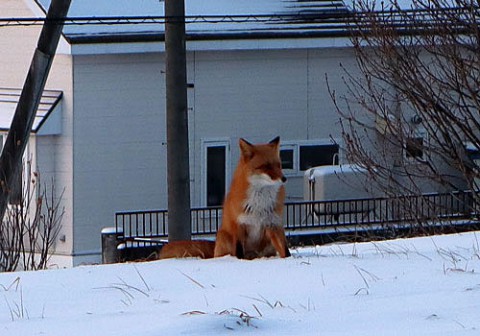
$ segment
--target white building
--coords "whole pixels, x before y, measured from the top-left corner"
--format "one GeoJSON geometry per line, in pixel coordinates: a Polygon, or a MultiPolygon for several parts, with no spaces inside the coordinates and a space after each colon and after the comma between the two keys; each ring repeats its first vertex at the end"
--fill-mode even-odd
{"type": "MultiPolygon", "coordinates": [[[[240,1],[235,0],[186,0],[187,24],[187,60],[192,206],[220,204],[238,157],[237,139],[243,137],[252,142],[267,142],[277,135],[281,137],[285,171],[290,180],[287,189],[289,200],[301,199],[303,171],[311,166],[342,161],[342,153],[337,154],[341,138],[339,120],[326,86],[326,75],[337,92],[343,87],[341,65],[352,68],[356,61],[342,19],[347,9],[340,0],[325,1],[275,0],[240,1]],[[321,20],[311,21],[312,14],[321,20]]],[[[72,265],[100,260],[100,229],[113,224],[115,211],[167,208],[164,25],[148,21],[140,24],[72,24],[66,25],[48,82],[45,97],[54,92],[54,103],[50,102],[49,113],[41,114],[29,148],[44,181],[54,178],[57,190],[64,190],[63,201],[66,211],[56,251],[63,264],[72,265]]],[[[9,90],[22,88],[41,26],[20,26],[4,21],[0,29],[0,114],[11,113],[13,102],[5,102],[2,95],[9,90]]],[[[163,16],[164,2],[156,0],[83,0],[72,2],[69,17],[163,16]]],[[[50,0],[2,0],[0,4],[1,17],[43,17],[50,0]]],[[[6,134],[9,124],[2,119],[1,130],[6,134]]]]}

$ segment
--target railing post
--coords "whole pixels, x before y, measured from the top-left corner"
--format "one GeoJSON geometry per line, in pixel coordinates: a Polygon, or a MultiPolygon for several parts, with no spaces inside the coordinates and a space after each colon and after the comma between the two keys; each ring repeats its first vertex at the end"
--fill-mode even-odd
{"type": "Polygon", "coordinates": [[[119,237],[124,233],[119,231],[114,227],[109,227],[102,229],[101,233],[102,241],[102,263],[107,264],[116,263],[120,261],[120,254],[118,248],[117,248],[120,242],[119,237]]]}

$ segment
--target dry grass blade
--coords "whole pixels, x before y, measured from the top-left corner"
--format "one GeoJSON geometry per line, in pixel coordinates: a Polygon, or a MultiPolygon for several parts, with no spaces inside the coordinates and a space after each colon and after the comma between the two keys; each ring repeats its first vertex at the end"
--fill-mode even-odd
{"type": "Polygon", "coordinates": [[[121,278],[118,279],[122,282],[118,284],[115,283],[111,285],[119,287],[123,287],[126,289],[130,289],[139,293],[147,297],[149,297],[149,294],[142,290],[134,286],[128,284],[121,278]]]}
{"type": "Polygon", "coordinates": [[[267,305],[271,308],[273,309],[278,306],[283,307],[282,303],[279,301],[277,301],[273,304],[267,299],[261,295],[259,295],[260,299],[258,298],[247,296],[243,296],[249,299],[257,301],[263,303],[267,305]]]}
{"type": "Polygon", "coordinates": [[[252,304],[252,305],[260,317],[263,317],[263,315],[260,311],[255,304],[252,304]]]}
{"type": "Polygon", "coordinates": [[[15,291],[17,291],[20,283],[20,277],[18,277],[8,286],[0,285],[0,286],[4,291],[8,291],[13,287],[15,286],[15,291]]]}
{"type": "Polygon", "coordinates": [[[19,303],[14,301],[12,306],[6,296],[4,297],[5,301],[10,313],[11,320],[14,321],[17,319],[22,319],[26,318],[29,319],[29,315],[27,310],[25,306],[24,305],[24,301],[22,288],[20,288],[20,294],[19,303]]]}
{"type": "Polygon", "coordinates": [[[205,289],[205,287],[200,283],[188,275],[180,271],[179,272],[191,281],[198,286],[203,289],[205,289]]]}
{"type": "Polygon", "coordinates": [[[474,245],[473,249],[474,251],[474,256],[476,256],[479,260],[480,258],[480,244],[476,233],[474,233],[475,242],[474,245]]]}
{"type": "Polygon", "coordinates": [[[372,281],[377,281],[381,279],[372,273],[362,268],[355,265],[354,266],[354,267],[363,280],[365,284],[367,289],[371,288],[370,287],[365,275],[368,275],[372,281]]]}
{"type": "Polygon", "coordinates": [[[360,270],[355,264],[354,266],[356,270],[363,280],[364,284],[365,282],[366,288],[370,288],[369,284],[365,277],[360,270]]]}
{"type": "Polygon", "coordinates": [[[180,314],[183,315],[203,315],[208,314],[202,311],[194,310],[192,311],[187,312],[180,314]]]}
{"type": "Polygon", "coordinates": [[[362,292],[366,294],[367,295],[369,295],[369,292],[367,288],[362,288],[358,289],[355,293],[354,296],[360,295],[362,292]]]}
{"type": "Polygon", "coordinates": [[[151,289],[140,272],[139,272],[138,268],[134,265],[134,268],[138,275],[142,281],[144,285],[147,290],[147,291],[151,291],[151,289]]]}

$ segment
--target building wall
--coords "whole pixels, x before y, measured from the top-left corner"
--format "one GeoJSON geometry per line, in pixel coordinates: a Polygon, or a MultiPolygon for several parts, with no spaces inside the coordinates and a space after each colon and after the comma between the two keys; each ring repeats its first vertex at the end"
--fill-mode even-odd
{"type": "MultiPolygon", "coordinates": [[[[65,132],[56,141],[55,155],[62,156],[54,159],[56,173],[71,192],[71,231],[66,230],[67,239],[71,235],[73,240],[72,253],[78,260],[99,261],[101,228],[114,225],[115,211],[167,208],[165,92],[164,54],[141,54],[73,56],[59,59],[50,84],[69,88],[67,79],[62,85],[62,74],[69,73],[65,68],[71,67],[71,95],[66,88],[65,132]]],[[[241,136],[252,142],[266,142],[279,135],[285,145],[311,141],[328,143],[333,139],[342,145],[339,118],[327,88],[326,77],[338,96],[344,95],[343,71],[340,65],[355,72],[355,62],[353,51],[347,48],[319,49],[228,51],[198,51],[188,53],[188,93],[192,206],[205,206],[205,153],[203,145],[207,140],[221,141],[229,144],[228,177],[233,174],[239,155],[237,141],[241,136]]],[[[290,173],[287,188],[287,200],[296,200],[303,196],[303,170],[290,173]]],[[[340,161],[346,162],[341,152],[340,161]]]]}
{"type": "Polygon", "coordinates": [[[88,56],[75,56],[74,61],[74,109],[73,132],[74,149],[73,154],[74,176],[74,252],[84,254],[100,252],[100,228],[114,225],[114,212],[122,210],[153,209],[166,207],[166,159],[165,116],[165,86],[163,60],[162,56],[150,54],[136,55],[88,56]]]}
{"type": "MultiPolygon", "coordinates": [[[[55,190],[55,200],[59,200],[61,208],[65,210],[62,221],[62,225],[56,245],[55,254],[63,256],[69,256],[74,253],[73,246],[74,236],[73,229],[74,221],[73,214],[74,210],[73,195],[73,149],[73,86],[72,57],[67,54],[56,54],[46,86],[49,89],[61,90],[63,93],[59,108],[54,113],[61,113],[61,125],[59,134],[49,135],[37,135],[37,167],[41,177],[42,181],[49,190],[55,190]]],[[[67,266],[72,262],[69,260],[67,266]]]]}
{"type": "MultiPolygon", "coordinates": [[[[73,135],[74,251],[79,254],[100,252],[100,231],[102,227],[113,225],[115,211],[167,208],[164,58],[161,54],[125,54],[127,55],[74,56],[73,87],[74,100],[73,135]]],[[[220,139],[230,142],[230,174],[235,169],[239,154],[237,146],[238,138],[243,137],[252,142],[267,142],[279,134],[285,143],[321,139],[327,141],[331,136],[338,137],[339,126],[325,84],[325,71],[339,77],[339,56],[348,59],[352,55],[342,49],[333,53],[317,53],[307,50],[193,52],[188,54],[189,115],[191,155],[192,206],[202,205],[202,181],[205,171],[201,141],[220,139]]],[[[287,189],[289,195],[301,197],[303,193],[301,182],[303,171],[291,177],[287,189]]]]}
{"type": "MultiPolygon", "coordinates": [[[[231,172],[235,169],[239,154],[237,143],[239,138],[243,137],[252,142],[266,142],[279,135],[283,144],[301,143],[306,140],[329,142],[331,137],[341,142],[338,117],[327,89],[325,77],[327,73],[334,86],[341,83],[343,72],[340,68],[340,62],[346,66],[353,65],[353,56],[351,50],[344,49],[308,50],[276,50],[213,52],[196,52],[194,69],[195,101],[193,115],[195,140],[194,149],[197,154],[194,164],[194,178],[196,182],[206,177],[202,175],[202,160],[198,156],[201,152],[201,141],[211,138],[231,139],[231,172]]],[[[303,196],[302,184],[303,171],[298,171],[288,176],[287,198],[293,200],[303,196]]],[[[196,192],[194,200],[198,205],[202,203],[201,192],[196,192]]]]}
{"type": "MultiPolygon", "coordinates": [[[[41,28],[37,26],[6,26],[0,28],[0,87],[12,87],[17,88],[22,87],[25,80],[36,45],[41,28]]],[[[27,6],[22,1],[14,0],[2,0],[0,3],[0,12],[2,17],[12,17],[31,16],[31,13],[27,6]]]]}

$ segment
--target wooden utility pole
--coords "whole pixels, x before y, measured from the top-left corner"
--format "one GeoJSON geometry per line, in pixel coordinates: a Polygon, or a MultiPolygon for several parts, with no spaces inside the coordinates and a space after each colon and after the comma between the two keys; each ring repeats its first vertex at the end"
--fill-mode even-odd
{"type": "Polygon", "coordinates": [[[188,128],[187,99],[186,64],[185,8],[184,0],[165,0],[165,14],[166,18],[165,29],[166,69],[166,114],[167,136],[167,163],[168,205],[168,229],[169,241],[182,240],[191,240],[190,186],[189,161],[188,128]]]}
{"type": "Polygon", "coordinates": [[[64,21],[67,15],[70,6],[71,0],[52,0],[38,42],[31,64],[10,128],[0,159],[0,223],[2,222],[5,213],[13,183],[21,172],[23,154],[28,143],[33,123],[48,76],[58,44],[63,29],[64,21]]]}

